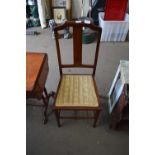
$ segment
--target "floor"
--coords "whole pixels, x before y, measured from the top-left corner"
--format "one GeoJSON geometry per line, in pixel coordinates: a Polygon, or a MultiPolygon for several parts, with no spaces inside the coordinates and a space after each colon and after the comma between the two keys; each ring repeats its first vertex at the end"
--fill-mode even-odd
{"type": "MultiPolygon", "coordinates": [[[[27,114],[26,121],[26,151],[27,155],[80,155],[121,155],[129,155],[129,132],[125,129],[113,130],[109,128],[109,124],[110,118],[107,110],[108,108],[106,102],[101,98],[101,102],[103,105],[104,109],[99,118],[96,128],[92,128],[93,122],[92,120],[71,120],[65,119],[61,120],[62,127],[58,129],[55,116],[52,112],[51,106],[49,106],[48,112],[49,118],[48,122],[45,126],[43,123],[43,107],[39,106],[32,106],[28,105],[26,110],[27,114]]],[[[29,100],[28,102],[33,104],[38,103],[38,100],[29,100]]],[[[83,116],[87,113],[81,112],[79,116],[83,116]]],[[[66,115],[69,113],[65,113],[66,115]]],[[[90,115],[90,113],[87,114],[90,115]]]]}
{"type": "MultiPolygon", "coordinates": [[[[61,129],[57,127],[55,116],[52,112],[51,105],[54,103],[51,97],[48,110],[49,120],[45,126],[43,123],[43,106],[33,106],[27,105],[26,116],[26,147],[27,155],[91,155],[129,155],[129,130],[118,130],[116,131],[109,128],[110,117],[108,112],[108,108],[106,98],[105,98],[107,94],[119,63],[119,59],[129,59],[129,42],[111,43],[101,43],[100,48],[100,52],[97,69],[96,76],[96,80],[100,96],[100,99],[104,110],[102,111],[96,128],[92,127],[93,122],[90,120],[61,120],[62,125],[61,129]]],[[[33,28],[29,30],[35,30],[41,33],[36,36],[27,36],[26,44],[27,46],[25,50],[35,52],[44,52],[48,53],[49,63],[49,69],[50,69],[46,85],[48,92],[56,90],[59,79],[58,64],[56,54],[55,43],[51,36],[51,31],[52,30],[48,29],[33,28]]],[[[69,53],[69,48],[71,48],[72,43],[72,39],[67,40],[61,39],[61,43],[63,47],[63,53],[64,62],[71,62],[71,53],[69,53]]],[[[83,56],[85,57],[83,61],[93,61],[92,56],[93,56],[94,42],[88,45],[84,45],[85,54],[83,56]]],[[[26,102],[35,105],[42,104],[42,101],[32,100],[34,99],[30,99],[26,102]]],[[[66,72],[72,73],[73,70],[66,70],[66,72]]],[[[81,112],[80,115],[87,115],[81,112]]],[[[75,69],[74,72],[80,71],[75,69]]],[[[86,69],[81,72],[86,72],[86,69]]],[[[66,116],[69,113],[65,113],[66,116]]]]}

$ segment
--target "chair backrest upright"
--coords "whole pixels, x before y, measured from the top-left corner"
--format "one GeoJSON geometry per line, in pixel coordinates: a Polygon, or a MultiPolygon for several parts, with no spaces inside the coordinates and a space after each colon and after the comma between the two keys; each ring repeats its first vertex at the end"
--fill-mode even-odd
{"type": "Polygon", "coordinates": [[[89,24],[85,23],[82,22],[78,23],[74,21],[68,21],[63,24],[55,27],[54,29],[55,37],[57,52],[59,67],[60,75],[62,75],[62,68],[71,68],[75,67],[82,68],[92,68],[93,70],[93,76],[95,75],[96,67],[98,58],[99,50],[100,40],[102,29],[99,27],[93,24],[89,24]],[[86,64],[82,64],[82,33],[83,27],[88,28],[89,28],[95,32],[96,32],[97,36],[97,40],[96,47],[94,63],[91,65],[86,64]],[[65,28],[69,28],[67,27],[72,27],[73,29],[73,61],[74,59],[73,64],[62,64],[61,57],[61,55],[59,43],[58,31],[64,30],[65,28]]]}

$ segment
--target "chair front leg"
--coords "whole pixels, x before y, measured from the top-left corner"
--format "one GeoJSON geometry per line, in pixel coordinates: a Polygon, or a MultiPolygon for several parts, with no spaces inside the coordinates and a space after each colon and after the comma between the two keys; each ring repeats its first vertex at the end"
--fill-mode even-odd
{"type": "Polygon", "coordinates": [[[55,114],[57,122],[58,127],[61,127],[60,120],[60,112],[57,110],[55,110],[55,114]]]}

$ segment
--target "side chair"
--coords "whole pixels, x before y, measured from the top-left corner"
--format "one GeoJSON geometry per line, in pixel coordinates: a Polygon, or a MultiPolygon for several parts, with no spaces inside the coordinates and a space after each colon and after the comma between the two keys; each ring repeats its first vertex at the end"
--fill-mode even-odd
{"type": "Polygon", "coordinates": [[[97,88],[94,76],[95,76],[96,68],[98,59],[99,51],[100,40],[102,29],[99,27],[91,23],[90,24],[82,22],[70,21],[68,21],[63,24],[55,27],[54,31],[57,53],[59,67],[60,75],[60,79],[55,97],[53,105],[53,110],[55,114],[58,126],[59,127],[61,126],[60,121],[60,119],[92,119],[94,120],[93,125],[93,127],[96,127],[96,125],[101,109],[97,88]],[[95,32],[96,32],[96,47],[95,56],[93,64],[83,64],[82,61],[82,34],[83,28],[89,28],[95,32]],[[62,58],[60,50],[59,41],[60,40],[59,36],[59,32],[64,29],[71,27],[73,30],[73,64],[62,64],[62,58]],[[82,75],[84,74],[64,74],[63,71],[64,68],[90,68],[93,70],[92,74],[82,75]],[[80,111],[91,111],[93,112],[93,116],[79,117],[81,116],[62,116],[61,113],[63,111],[71,111],[75,112],[80,111]]]}

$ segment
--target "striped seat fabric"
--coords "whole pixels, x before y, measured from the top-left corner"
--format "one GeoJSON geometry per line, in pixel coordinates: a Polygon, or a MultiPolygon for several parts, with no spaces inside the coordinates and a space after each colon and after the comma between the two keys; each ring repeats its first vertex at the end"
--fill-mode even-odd
{"type": "Polygon", "coordinates": [[[63,75],[62,78],[60,86],[56,100],[56,104],[55,102],[56,107],[71,107],[98,107],[99,105],[97,97],[95,90],[93,81],[93,77],[90,75],[63,75]]]}

